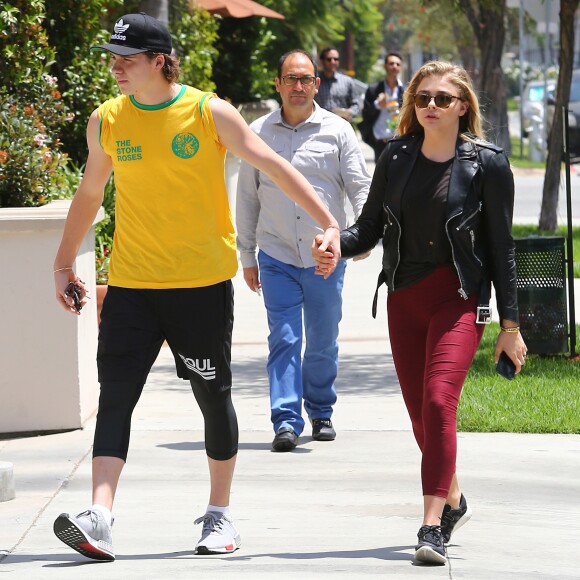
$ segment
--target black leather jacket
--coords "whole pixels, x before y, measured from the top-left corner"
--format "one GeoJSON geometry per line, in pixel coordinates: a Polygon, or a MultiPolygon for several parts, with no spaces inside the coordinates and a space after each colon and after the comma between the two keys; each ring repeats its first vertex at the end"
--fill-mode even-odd
{"type": "MultiPolygon", "coordinates": [[[[448,191],[446,233],[451,245],[453,262],[460,281],[459,293],[466,299],[472,293],[477,293],[480,306],[489,305],[490,283],[494,284],[500,319],[518,320],[514,242],[511,234],[514,194],[513,176],[507,158],[499,146],[474,138],[475,142],[458,139],[448,191]]],[[[356,224],[341,232],[341,251],[344,258],[354,257],[373,249],[379,240],[383,239],[383,265],[377,288],[385,281],[390,291],[395,290],[395,273],[400,260],[399,244],[401,235],[400,216],[401,197],[415,164],[423,139],[420,134],[392,139],[377,163],[368,199],[356,224]]],[[[372,315],[376,313],[376,293],[372,315]]]]}

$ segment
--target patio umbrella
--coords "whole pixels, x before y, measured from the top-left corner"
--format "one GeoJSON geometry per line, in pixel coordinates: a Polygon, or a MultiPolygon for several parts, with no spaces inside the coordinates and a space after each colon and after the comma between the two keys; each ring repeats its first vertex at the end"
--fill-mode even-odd
{"type": "Polygon", "coordinates": [[[218,14],[225,17],[229,17],[242,18],[252,16],[259,16],[284,20],[285,16],[266,7],[252,0],[192,0],[192,3],[201,7],[213,14],[218,14]]]}

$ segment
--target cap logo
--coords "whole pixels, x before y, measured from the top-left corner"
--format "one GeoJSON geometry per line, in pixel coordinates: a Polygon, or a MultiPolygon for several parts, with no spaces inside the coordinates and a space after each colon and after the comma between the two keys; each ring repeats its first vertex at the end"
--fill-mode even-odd
{"type": "Polygon", "coordinates": [[[125,25],[122,18],[117,23],[115,23],[114,28],[115,34],[113,34],[111,38],[117,40],[126,40],[126,36],[122,35],[129,27],[129,24],[125,25]]]}
{"type": "Polygon", "coordinates": [[[143,12],[138,14],[127,14],[116,19],[109,42],[90,48],[102,49],[121,56],[129,56],[147,52],[170,55],[172,48],[171,35],[163,23],[143,12]]]}

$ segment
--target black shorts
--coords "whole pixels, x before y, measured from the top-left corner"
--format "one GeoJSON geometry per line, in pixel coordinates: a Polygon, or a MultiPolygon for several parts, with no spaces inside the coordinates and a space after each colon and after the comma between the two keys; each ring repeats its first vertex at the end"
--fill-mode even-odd
{"type": "Polygon", "coordinates": [[[231,343],[233,324],[233,287],[231,279],[211,286],[181,289],[131,289],[109,286],[102,309],[97,358],[99,382],[126,381],[144,383],[165,339],[173,352],[178,377],[203,384],[212,389],[225,390],[231,387],[231,343]]]}

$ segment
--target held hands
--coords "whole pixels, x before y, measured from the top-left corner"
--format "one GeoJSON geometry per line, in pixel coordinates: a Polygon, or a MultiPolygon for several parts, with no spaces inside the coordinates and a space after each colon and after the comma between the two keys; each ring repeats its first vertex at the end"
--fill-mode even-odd
{"type": "Polygon", "coordinates": [[[321,275],[326,279],[332,274],[336,267],[341,256],[340,247],[340,232],[337,227],[331,226],[326,229],[323,235],[317,235],[313,241],[312,248],[312,256],[316,263],[315,272],[316,275],[321,275]]]}
{"type": "Polygon", "coordinates": [[[80,315],[81,310],[87,301],[87,292],[83,282],[76,276],[72,268],[56,269],[54,275],[56,295],[57,300],[65,310],[75,314],[80,315]]]}
{"type": "Polygon", "coordinates": [[[515,373],[519,373],[526,361],[527,353],[527,347],[519,331],[515,332],[507,332],[502,330],[498,336],[495,349],[495,365],[498,361],[501,353],[503,350],[509,357],[515,365],[516,368],[515,373]]]}

